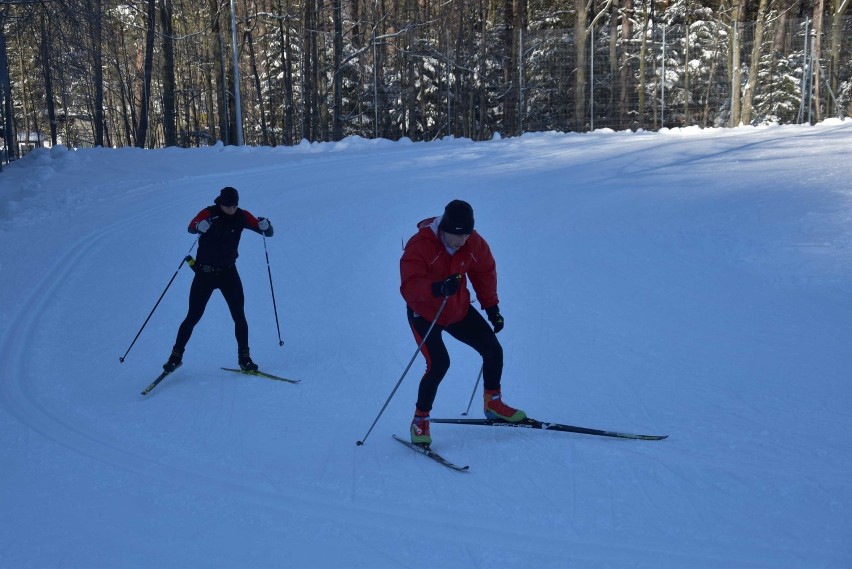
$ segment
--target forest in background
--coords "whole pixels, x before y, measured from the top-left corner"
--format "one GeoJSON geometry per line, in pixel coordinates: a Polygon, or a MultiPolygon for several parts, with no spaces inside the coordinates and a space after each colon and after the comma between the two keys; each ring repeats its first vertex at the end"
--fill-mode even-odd
{"type": "Polygon", "coordinates": [[[291,145],[306,141],[332,141],[355,135],[370,138],[429,140],[449,136],[481,140],[533,131],[571,131],[808,122],[849,115],[852,110],[852,19],[847,14],[851,0],[724,0],[713,2],[685,0],[257,0],[0,0],[0,149],[6,162],[34,147],[54,145],[157,148],[203,146],[212,144],[291,145]]]}

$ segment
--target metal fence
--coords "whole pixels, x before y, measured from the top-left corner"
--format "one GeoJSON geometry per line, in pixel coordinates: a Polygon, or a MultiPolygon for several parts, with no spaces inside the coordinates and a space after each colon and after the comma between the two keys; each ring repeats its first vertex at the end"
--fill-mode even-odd
{"type": "MultiPolygon", "coordinates": [[[[289,63],[295,82],[285,102],[278,69],[267,68],[260,84],[247,73],[237,74],[243,97],[238,105],[245,144],[295,144],[303,140],[333,140],[334,104],[330,84],[339,80],[344,91],[338,111],[342,125],[340,136],[357,135],[370,138],[429,140],[448,135],[479,140],[534,131],[586,131],[604,128],[619,130],[695,126],[703,127],[769,123],[801,123],[849,115],[852,86],[852,18],[846,18],[835,31],[827,25],[818,39],[811,20],[772,20],[764,31],[759,60],[752,62],[756,25],[730,26],[714,19],[685,25],[647,24],[625,35],[615,22],[591,26],[585,39],[588,56],[580,68],[573,30],[537,29],[511,35],[497,28],[478,38],[474,32],[462,44],[444,31],[423,29],[403,46],[380,42],[347,58],[345,69],[331,69],[328,57],[319,61],[325,83],[313,92],[305,88],[303,61],[298,57],[289,63]],[[821,45],[820,57],[814,57],[817,39],[821,45]]],[[[210,83],[189,73],[178,75],[178,128],[180,145],[205,145],[220,140],[237,140],[227,134],[236,120],[222,129],[212,123],[223,104],[234,117],[234,93],[204,93],[210,83]]],[[[69,111],[61,128],[63,145],[88,146],[93,140],[91,97],[85,81],[66,78],[58,96],[69,111]]],[[[36,109],[38,85],[30,84],[28,105],[14,105],[12,123],[0,125],[28,143],[49,139],[47,132],[22,132],[21,125],[48,125],[44,115],[21,119],[25,108],[36,109]]],[[[105,105],[109,145],[128,145],[130,137],[117,134],[128,113],[113,96],[121,90],[110,84],[105,105]]],[[[153,82],[151,127],[147,147],[163,146],[161,81],[153,82]]],[[[247,64],[249,55],[242,52],[231,71],[229,53],[220,64],[202,63],[190,64],[224,76],[247,64]]],[[[20,94],[19,81],[12,77],[13,93],[20,94]]],[[[326,33],[325,45],[331,52],[331,35],[326,33]]],[[[111,81],[111,68],[105,67],[105,81],[111,81]]]]}

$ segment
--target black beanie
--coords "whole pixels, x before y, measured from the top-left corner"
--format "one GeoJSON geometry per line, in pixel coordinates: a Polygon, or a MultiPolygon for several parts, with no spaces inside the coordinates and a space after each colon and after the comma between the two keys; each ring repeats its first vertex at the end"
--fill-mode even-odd
{"type": "Polygon", "coordinates": [[[231,187],[225,187],[220,191],[220,195],[214,200],[215,205],[233,206],[238,205],[239,201],[239,196],[238,192],[235,188],[231,187]]]}
{"type": "Polygon", "coordinates": [[[438,228],[447,233],[462,235],[472,233],[474,226],[473,208],[467,202],[460,200],[452,200],[446,207],[438,228]]]}

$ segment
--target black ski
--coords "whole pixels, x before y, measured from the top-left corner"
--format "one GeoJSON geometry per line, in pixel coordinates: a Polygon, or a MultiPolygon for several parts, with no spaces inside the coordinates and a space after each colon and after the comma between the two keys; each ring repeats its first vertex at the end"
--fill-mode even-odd
{"type": "MultiPolygon", "coordinates": [[[[170,371],[166,371],[164,370],[152,383],[141,392],[141,395],[145,396],[149,393],[167,376],[174,371],[174,370],[170,371]]],[[[183,364],[178,364],[175,370],[180,367],[183,364]]]]}
{"type": "Polygon", "coordinates": [[[414,451],[432,459],[442,465],[456,471],[463,472],[469,471],[469,466],[459,466],[446,459],[427,446],[417,445],[394,434],[393,438],[414,451]]]}
{"type": "Polygon", "coordinates": [[[241,369],[229,368],[222,367],[221,369],[227,371],[260,377],[263,377],[269,379],[281,381],[296,384],[301,382],[298,380],[282,377],[258,370],[254,371],[246,371],[241,369]]]}
{"type": "Polygon", "coordinates": [[[581,427],[557,423],[540,421],[528,418],[516,423],[503,420],[481,419],[442,419],[430,418],[431,423],[438,423],[472,425],[526,428],[575,433],[635,440],[665,440],[669,435],[653,435],[637,434],[581,427]]]}

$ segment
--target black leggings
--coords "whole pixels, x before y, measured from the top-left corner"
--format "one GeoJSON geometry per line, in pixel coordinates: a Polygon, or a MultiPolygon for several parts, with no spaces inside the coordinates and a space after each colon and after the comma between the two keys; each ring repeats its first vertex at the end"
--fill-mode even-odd
{"type": "MultiPolygon", "coordinates": [[[[462,320],[445,327],[435,325],[421,349],[426,361],[427,369],[420,383],[418,392],[417,409],[424,412],[431,411],[438,387],[450,367],[450,358],[442,337],[443,330],[456,339],[474,348],[483,358],[483,383],[485,389],[500,389],[503,361],[503,350],[494,332],[487,322],[477,310],[470,306],[466,315],[462,320]]],[[[432,323],[421,316],[415,316],[410,308],[407,309],[408,318],[418,346],[432,323]]]]}
{"type": "Polygon", "coordinates": [[[248,350],[248,326],[244,311],[244,293],[242,283],[236,268],[232,267],[221,271],[208,273],[200,272],[196,273],[190,288],[188,312],[178,331],[174,348],[182,351],[188,342],[195,326],[200,320],[213,291],[219,288],[227,304],[234,322],[234,329],[238,347],[238,351],[248,350]]]}

